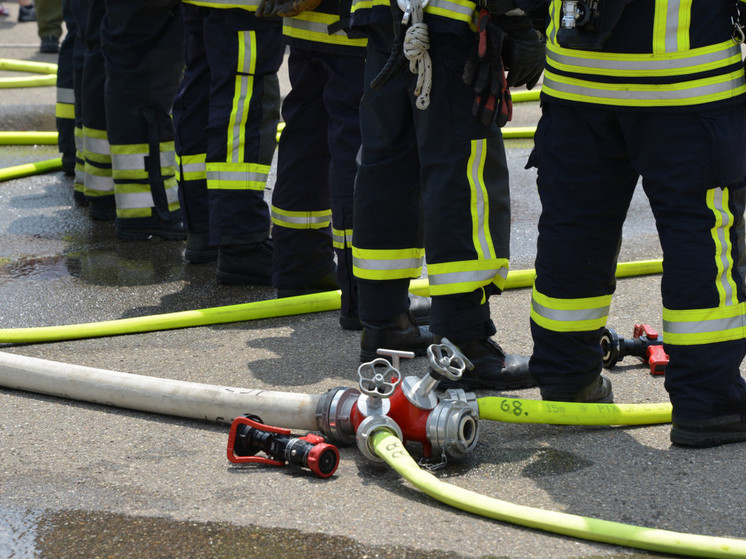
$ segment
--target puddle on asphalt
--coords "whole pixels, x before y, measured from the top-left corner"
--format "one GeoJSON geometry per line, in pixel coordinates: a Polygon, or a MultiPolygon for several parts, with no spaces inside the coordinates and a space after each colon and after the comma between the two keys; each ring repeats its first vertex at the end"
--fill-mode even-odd
{"type": "Polygon", "coordinates": [[[347,537],[311,534],[289,529],[270,529],[236,526],[225,523],[201,523],[149,517],[132,517],[115,513],[82,511],[31,511],[0,507],[0,557],[7,559],[68,559],[74,557],[91,558],[208,559],[248,558],[255,559],[303,559],[322,556],[326,559],[347,559],[351,557],[389,559],[445,559],[454,557],[452,553],[424,551],[409,548],[364,546],[347,537]]]}

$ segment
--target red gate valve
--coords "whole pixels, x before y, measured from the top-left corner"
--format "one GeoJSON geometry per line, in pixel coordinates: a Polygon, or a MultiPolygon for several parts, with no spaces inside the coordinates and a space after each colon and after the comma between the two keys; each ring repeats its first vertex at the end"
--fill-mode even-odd
{"type": "Polygon", "coordinates": [[[227,450],[227,459],[234,463],[259,463],[278,466],[283,466],[286,462],[309,469],[316,475],[323,478],[330,477],[336,470],[339,463],[339,451],[334,445],[327,443],[323,437],[309,433],[302,437],[293,437],[290,430],[263,424],[257,416],[239,416],[234,419],[230,429],[227,450]],[[264,452],[269,456],[255,456],[260,451],[264,452]]]}

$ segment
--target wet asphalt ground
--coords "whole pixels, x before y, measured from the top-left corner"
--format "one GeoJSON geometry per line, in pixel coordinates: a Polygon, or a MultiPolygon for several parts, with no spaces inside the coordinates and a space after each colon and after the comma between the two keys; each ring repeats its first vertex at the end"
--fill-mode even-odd
{"type": "MultiPolygon", "coordinates": [[[[296,557],[452,557],[569,558],[657,556],[647,552],[560,536],[473,516],[437,502],[412,487],[386,466],[368,461],[355,446],[340,448],[341,463],[333,478],[322,480],[297,467],[234,466],[225,459],[228,426],[133,411],[0,388],[0,557],[167,557],[171,558],[296,557]]],[[[581,427],[481,422],[480,443],[471,455],[436,472],[441,480],[512,503],[678,532],[746,538],[746,489],[743,484],[746,444],[696,451],[671,447],[668,425],[633,427],[581,427]]],[[[72,199],[72,179],[60,172],[0,182],[0,329],[87,323],[272,299],[271,288],[217,285],[212,265],[186,265],[181,242],[123,242],[116,240],[111,223],[94,222],[72,199]]],[[[337,386],[356,386],[359,333],[340,330],[335,311],[281,318],[66,342],[0,345],[0,351],[50,360],[157,377],[219,385],[318,394],[337,386]]],[[[528,139],[507,142],[513,194],[512,270],[532,269],[539,210],[533,171],[523,170],[532,143],[528,139]]],[[[628,338],[635,323],[645,322],[660,331],[660,276],[620,279],[608,324],[628,338]]],[[[54,130],[54,87],[0,89],[0,127],[4,130],[54,130]]],[[[499,342],[510,352],[530,354],[529,289],[513,289],[491,301],[499,342]]],[[[618,403],[667,402],[662,377],[652,375],[636,358],[627,358],[609,374],[618,403]]],[[[620,262],[662,257],[648,207],[640,194],[631,207],[620,262]]],[[[54,55],[40,55],[34,23],[15,24],[17,4],[5,2],[13,14],[0,22],[0,58],[55,62],[54,55]]],[[[1,146],[0,168],[59,156],[54,146],[1,146]]],[[[514,126],[536,125],[538,106],[517,105],[514,126]]],[[[427,366],[424,357],[402,364],[404,374],[423,374],[427,366]]],[[[536,388],[503,394],[538,399],[536,388]]],[[[412,456],[419,458],[417,445],[411,445],[412,456]]]]}

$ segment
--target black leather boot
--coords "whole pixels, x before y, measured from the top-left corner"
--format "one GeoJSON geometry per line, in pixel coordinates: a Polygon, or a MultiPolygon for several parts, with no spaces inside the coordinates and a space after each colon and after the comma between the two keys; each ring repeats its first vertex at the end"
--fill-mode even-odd
{"type": "Polygon", "coordinates": [[[193,264],[201,264],[215,262],[218,257],[218,247],[210,244],[209,233],[199,233],[187,232],[186,245],[184,255],[185,260],[193,264]]]}
{"type": "MultiPolygon", "coordinates": [[[[409,310],[420,326],[425,326],[430,324],[431,300],[429,297],[423,297],[410,293],[408,294],[409,302],[409,310]]],[[[350,330],[361,330],[363,327],[357,314],[353,315],[340,315],[340,325],[343,329],[350,330]]]]}
{"type": "Polygon", "coordinates": [[[736,414],[703,419],[690,419],[682,418],[672,415],[672,428],[670,434],[670,439],[673,444],[680,446],[700,448],[705,448],[746,441],[746,412],[740,415],[736,414]]]}
{"type": "Polygon", "coordinates": [[[425,327],[421,327],[411,312],[407,311],[390,320],[372,323],[363,322],[363,328],[361,338],[361,349],[360,358],[361,362],[371,361],[381,356],[377,354],[377,349],[390,349],[414,352],[417,355],[425,355],[429,346],[434,342],[433,334],[425,327]]]}
{"type": "Polygon", "coordinates": [[[216,274],[217,280],[223,283],[245,285],[271,285],[272,265],[272,242],[269,238],[259,243],[248,244],[223,245],[219,246],[216,274]]]}
{"type": "Polygon", "coordinates": [[[571,393],[561,393],[544,389],[541,390],[543,400],[585,403],[613,403],[613,394],[611,381],[603,375],[598,375],[600,376],[583,389],[577,392],[571,393]]]}
{"type": "Polygon", "coordinates": [[[454,388],[459,388],[469,391],[480,389],[487,390],[507,390],[525,388],[536,386],[536,382],[530,374],[528,366],[528,357],[511,354],[506,354],[496,342],[490,338],[469,340],[464,342],[453,342],[475,367],[471,370],[467,369],[459,381],[452,381],[448,379],[441,380],[438,386],[438,390],[444,390],[454,388]]]}

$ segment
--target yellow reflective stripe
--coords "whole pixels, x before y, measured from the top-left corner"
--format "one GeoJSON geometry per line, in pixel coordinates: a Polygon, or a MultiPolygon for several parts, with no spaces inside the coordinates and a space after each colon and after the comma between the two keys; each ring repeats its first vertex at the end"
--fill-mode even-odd
{"type": "Polygon", "coordinates": [[[311,41],[332,44],[362,47],[366,45],[367,39],[363,38],[359,39],[350,39],[345,32],[341,29],[332,34],[328,33],[328,26],[339,21],[339,16],[335,15],[311,11],[305,11],[291,18],[283,18],[283,34],[290,37],[311,41]]]}
{"type": "Polygon", "coordinates": [[[495,283],[500,289],[504,286],[509,264],[507,258],[493,258],[495,259],[452,262],[436,264],[429,263],[427,267],[431,295],[441,295],[471,292],[491,283],[495,283]]]}
{"type": "Polygon", "coordinates": [[[662,313],[663,325],[663,337],[666,344],[677,345],[695,345],[736,340],[745,338],[746,331],[744,318],[746,311],[745,303],[740,303],[736,305],[706,309],[672,310],[664,308],[662,313]]]}
{"type": "Polygon", "coordinates": [[[425,8],[425,13],[441,16],[464,22],[471,25],[476,9],[476,3],[468,0],[431,0],[425,8]]]}
{"type": "Polygon", "coordinates": [[[233,101],[227,134],[227,161],[233,163],[239,163],[244,160],[245,138],[245,127],[248,117],[251,100],[254,92],[254,76],[256,65],[256,31],[238,31],[238,55],[237,74],[235,80],[233,101]]]}
{"type": "Polygon", "coordinates": [[[678,13],[677,30],[677,35],[676,39],[677,45],[677,50],[682,51],[690,50],[690,36],[691,14],[692,0],[680,0],[680,4],[678,13]]]}
{"type": "Polygon", "coordinates": [[[362,249],[352,246],[353,272],[355,276],[362,279],[383,280],[416,278],[420,276],[424,257],[424,248],[390,249],[362,249]]]}
{"type": "Polygon", "coordinates": [[[494,246],[489,228],[489,199],[484,180],[484,164],[487,152],[487,144],[486,139],[471,140],[471,153],[468,161],[467,178],[470,185],[470,208],[472,223],[472,240],[479,259],[487,260],[496,258],[494,246]]]}
{"type": "Polygon", "coordinates": [[[243,0],[239,1],[235,0],[211,0],[207,1],[197,0],[183,0],[183,2],[199,6],[214,8],[225,9],[238,8],[250,11],[256,11],[260,0],[243,0]]]}
{"type": "Polygon", "coordinates": [[[93,192],[97,195],[104,195],[113,193],[115,189],[111,168],[105,169],[100,168],[90,165],[85,165],[85,170],[82,179],[83,187],[86,193],[93,192]]]}
{"type": "Polygon", "coordinates": [[[202,153],[202,154],[177,156],[177,166],[181,172],[181,178],[184,180],[202,180],[206,178],[206,163],[205,165],[206,154],[202,153]]]}
{"type": "Polygon", "coordinates": [[[612,299],[612,295],[583,298],[564,299],[549,297],[537,291],[534,285],[532,296],[531,319],[540,326],[551,331],[566,332],[590,331],[605,327],[612,299]]]}
{"type": "Polygon", "coordinates": [[[547,44],[548,59],[551,66],[565,72],[630,78],[639,77],[670,76],[682,76],[691,75],[737,64],[740,59],[740,50],[730,39],[723,42],[682,52],[659,53],[655,54],[615,53],[584,51],[563,48],[556,44],[547,44]]]}
{"type": "Polygon", "coordinates": [[[746,80],[742,69],[729,74],[671,84],[636,84],[632,83],[614,84],[602,83],[559,76],[549,71],[545,71],[542,92],[563,99],[609,105],[632,106],[687,106],[701,104],[735,97],[746,92],[746,80]]]}
{"type": "Polygon", "coordinates": [[[74,104],[62,103],[58,102],[55,106],[55,117],[63,119],[74,119],[75,115],[74,104]]]}
{"type": "Polygon", "coordinates": [[[352,240],[353,230],[349,229],[343,230],[332,228],[332,235],[333,247],[344,250],[345,249],[352,246],[352,240]]]}
{"type": "Polygon", "coordinates": [[[283,210],[275,206],[271,206],[271,220],[273,224],[283,227],[295,229],[319,229],[327,227],[331,224],[331,209],[316,211],[295,211],[283,210]]]}
{"type": "Polygon", "coordinates": [[[206,163],[207,188],[216,190],[220,189],[231,190],[256,190],[263,191],[265,187],[268,175],[270,170],[270,166],[251,163],[206,163]]]}
{"type": "Polygon", "coordinates": [[[654,54],[655,53],[667,52],[666,38],[668,34],[668,0],[655,0],[655,4],[652,41],[653,49],[654,54]]]}
{"type": "Polygon", "coordinates": [[[732,245],[730,237],[730,231],[735,219],[729,208],[729,189],[714,188],[709,190],[706,197],[707,206],[713,213],[715,220],[711,233],[715,246],[715,262],[717,269],[716,287],[719,295],[719,306],[738,305],[737,288],[732,273],[734,266],[732,255],[732,245]]]}
{"type": "Polygon", "coordinates": [[[351,13],[353,13],[357,10],[370,9],[376,6],[382,6],[388,8],[390,5],[389,0],[353,0],[351,8],[351,13]]]}

